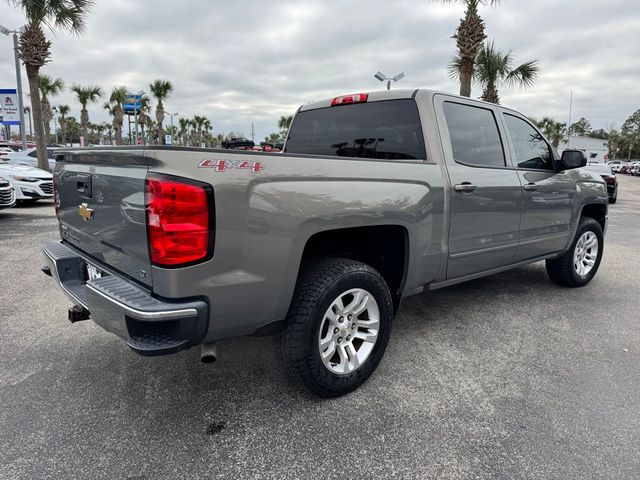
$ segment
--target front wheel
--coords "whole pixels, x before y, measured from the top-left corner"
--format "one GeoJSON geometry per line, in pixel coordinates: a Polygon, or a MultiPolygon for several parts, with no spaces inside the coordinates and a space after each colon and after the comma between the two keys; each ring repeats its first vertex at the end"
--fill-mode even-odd
{"type": "Polygon", "coordinates": [[[323,397],[336,397],[347,393],[357,388],[371,376],[384,354],[390,336],[393,313],[392,299],[387,285],[382,276],[374,269],[366,264],[346,259],[327,259],[306,269],[299,278],[282,337],[282,355],[288,373],[316,394],[323,397]]]}
{"type": "Polygon", "coordinates": [[[602,258],[604,245],[602,227],[595,219],[588,217],[582,217],[576,233],[576,236],[568,251],[558,258],[546,260],[546,269],[549,276],[554,282],[560,285],[570,287],[580,287],[589,283],[595,275],[599,267],[602,258]]]}

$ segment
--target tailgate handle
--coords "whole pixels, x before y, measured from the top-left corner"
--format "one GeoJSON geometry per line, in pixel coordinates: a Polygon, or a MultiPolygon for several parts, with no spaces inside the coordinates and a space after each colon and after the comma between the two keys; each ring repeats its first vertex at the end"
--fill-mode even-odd
{"type": "Polygon", "coordinates": [[[77,192],[84,196],[91,197],[92,192],[91,181],[91,176],[88,174],[78,174],[75,178],[77,192]]]}

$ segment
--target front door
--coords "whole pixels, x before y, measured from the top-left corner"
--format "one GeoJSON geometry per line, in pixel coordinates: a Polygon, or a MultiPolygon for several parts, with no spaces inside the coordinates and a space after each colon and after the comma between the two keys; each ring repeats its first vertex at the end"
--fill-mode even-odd
{"type": "Polygon", "coordinates": [[[444,118],[443,146],[450,180],[450,200],[449,253],[447,273],[447,280],[487,271],[513,263],[517,249],[522,197],[522,189],[518,174],[507,161],[502,141],[501,131],[496,120],[496,109],[483,105],[458,99],[438,101],[437,108],[444,118]]]}
{"type": "Polygon", "coordinates": [[[516,256],[516,261],[528,260],[563,250],[567,246],[571,230],[572,209],[577,192],[576,182],[569,179],[566,172],[555,172],[553,151],[542,135],[524,118],[508,113],[503,114],[511,145],[512,153],[523,188],[523,207],[519,247],[516,256]]]}

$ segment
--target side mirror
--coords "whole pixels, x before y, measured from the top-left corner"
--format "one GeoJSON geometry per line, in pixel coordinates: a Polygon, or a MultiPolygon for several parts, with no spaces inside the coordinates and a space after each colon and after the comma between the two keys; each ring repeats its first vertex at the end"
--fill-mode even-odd
{"type": "Polygon", "coordinates": [[[584,167],[587,165],[587,161],[586,157],[582,151],[578,150],[565,150],[562,154],[560,161],[558,162],[558,166],[560,170],[566,170],[584,167]]]}

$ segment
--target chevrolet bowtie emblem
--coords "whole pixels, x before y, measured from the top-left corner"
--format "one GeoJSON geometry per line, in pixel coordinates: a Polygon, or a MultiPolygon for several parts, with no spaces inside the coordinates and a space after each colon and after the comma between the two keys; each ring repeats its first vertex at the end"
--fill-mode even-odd
{"type": "Polygon", "coordinates": [[[84,221],[88,221],[93,218],[94,210],[90,208],[89,208],[87,203],[82,203],[79,207],[79,214],[83,219],[84,221]]]}

